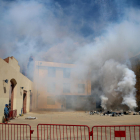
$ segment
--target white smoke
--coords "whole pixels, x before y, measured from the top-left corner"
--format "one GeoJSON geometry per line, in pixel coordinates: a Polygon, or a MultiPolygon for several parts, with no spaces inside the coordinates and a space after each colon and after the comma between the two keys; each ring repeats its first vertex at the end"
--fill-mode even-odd
{"type": "MultiPolygon", "coordinates": [[[[80,24],[72,24],[73,18],[66,15],[61,6],[57,3],[55,3],[55,8],[52,7],[52,1],[48,0],[48,4],[44,4],[37,0],[33,0],[29,1],[23,1],[13,2],[9,5],[3,1],[3,5],[0,5],[1,14],[0,31],[0,57],[4,58],[5,57],[13,55],[19,62],[21,66],[27,65],[28,58],[32,55],[38,60],[59,62],[62,63],[73,63],[82,67],[78,67],[74,74],[87,81],[88,74],[90,70],[90,79],[93,85],[97,85],[92,88],[93,94],[98,94],[102,101],[102,106],[104,109],[113,108],[121,108],[125,104],[131,109],[136,108],[135,89],[136,78],[134,72],[131,71],[126,64],[130,56],[140,51],[139,47],[140,41],[139,37],[140,35],[140,11],[135,9],[129,9],[124,16],[119,23],[114,23],[114,25],[109,22],[106,23],[103,18],[96,23],[87,21],[87,18],[84,22],[88,23],[88,25],[93,26],[94,32],[98,32],[98,30],[102,25],[106,25],[105,27],[104,33],[99,36],[95,38],[94,33],[89,37],[85,37],[78,33],[80,24]]],[[[106,12],[102,12],[100,15],[104,14],[106,12]]],[[[120,4],[121,1],[117,3],[120,4]]],[[[70,11],[73,9],[69,9],[70,11]]],[[[102,2],[101,5],[102,8],[102,2]]]]}
{"type": "Polygon", "coordinates": [[[136,90],[134,86],[135,86],[136,82],[136,77],[133,71],[127,68],[125,68],[124,71],[124,76],[122,80],[118,83],[118,86],[117,91],[118,91],[122,93],[123,100],[122,104],[127,104],[125,105],[129,106],[130,109],[134,109],[132,108],[137,107],[135,95],[136,90]]]}
{"type": "Polygon", "coordinates": [[[136,77],[133,71],[129,69],[126,65],[122,64],[111,59],[111,60],[106,61],[104,65],[102,67],[100,71],[100,77],[102,77],[102,81],[100,83],[102,87],[102,91],[103,90],[100,97],[101,99],[101,106],[105,109],[109,108],[112,109],[118,109],[121,104],[124,104],[128,106],[131,110],[137,107],[135,95],[136,91],[135,87],[136,81],[136,77]]]}
{"type": "Polygon", "coordinates": [[[107,109],[106,106],[108,99],[108,98],[102,95],[101,98],[101,104],[102,108],[107,109]]]}
{"type": "MultiPolygon", "coordinates": [[[[105,33],[101,36],[95,39],[92,43],[88,44],[82,49],[77,51],[76,55],[78,56],[77,59],[79,61],[75,64],[79,63],[83,63],[81,64],[88,66],[88,69],[91,70],[91,74],[92,74],[91,78],[92,84],[92,94],[95,94],[101,98],[102,102],[102,107],[106,109],[129,109],[133,110],[137,106],[136,101],[136,91],[135,87],[136,81],[136,77],[135,73],[131,70],[131,62],[130,58],[140,51],[139,48],[140,40],[138,39],[138,35],[140,32],[140,19],[137,13],[140,13],[140,11],[139,10],[135,10],[129,9],[129,11],[126,15],[125,20],[119,23],[120,24],[110,25],[108,29],[107,27],[107,32],[105,33]],[[103,96],[104,97],[109,99],[104,101],[104,100],[103,96]]],[[[84,70],[87,71],[87,68],[84,70]]]]}

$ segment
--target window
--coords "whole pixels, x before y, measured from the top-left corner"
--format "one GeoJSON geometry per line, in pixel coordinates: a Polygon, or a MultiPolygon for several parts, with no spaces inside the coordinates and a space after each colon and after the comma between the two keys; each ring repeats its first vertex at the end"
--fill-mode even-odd
{"type": "Polygon", "coordinates": [[[78,84],[78,93],[85,93],[85,84],[78,84]]]}
{"type": "Polygon", "coordinates": [[[56,92],[55,91],[55,83],[47,83],[47,92],[52,93],[56,92]]]}
{"type": "Polygon", "coordinates": [[[63,86],[63,93],[70,93],[70,84],[68,83],[64,83],[63,86]]]}
{"type": "Polygon", "coordinates": [[[47,105],[55,105],[55,98],[50,96],[48,96],[47,99],[47,105]]]}
{"type": "Polygon", "coordinates": [[[71,70],[68,68],[64,68],[63,71],[63,78],[70,78],[70,76],[71,70]]]}
{"type": "Polygon", "coordinates": [[[54,67],[49,67],[48,70],[48,77],[55,77],[56,75],[56,68],[54,67]]]}

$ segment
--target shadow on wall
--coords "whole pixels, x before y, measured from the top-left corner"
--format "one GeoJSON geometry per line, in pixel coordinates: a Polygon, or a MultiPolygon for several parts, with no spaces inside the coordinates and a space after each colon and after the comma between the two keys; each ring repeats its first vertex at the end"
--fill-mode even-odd
{"type": "Polygon", "coordinates": [[[9,96],[9,110],[13,110],[14,98],[15,91],[15,87],[17,84],[16,80],[15,79],[11,79],[10,81],[10,85],[9,96]]]}
{"type": "Polygon", "coordinates": [[[2,120],[1,122],[4,123],[4,117],[3,115],[2,120]]]}

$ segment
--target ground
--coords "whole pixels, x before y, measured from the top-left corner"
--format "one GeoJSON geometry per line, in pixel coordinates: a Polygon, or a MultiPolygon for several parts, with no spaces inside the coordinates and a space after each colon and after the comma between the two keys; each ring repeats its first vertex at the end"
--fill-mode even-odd
{"type": "Polygon", "coordinates": [[[65,124],[82,125],[87,125],[91,128],[96,125],[140,125],[140,115],[127,115],[119,117],[102,116],[98,115],[89,115],[89,112],[85,113],[86,112],[81,112],[77,111],[77,112],[72,111],[70,112],[32,112],[25,114],[24,115],[24,116],[16,118],[17,119],[11,120],[10,124],[11,123],[18,123],[22,124],[22,123],[31,125],[31,129],[34,130],[34,135],[33,133],[32,138],[33,140],[36,139],[37,135],[37,124],[41,123],[44,124],[65,124]],[[38,118],[34,120],[26,120],[25,118],[29,116],[36,117],[38,118]]]}

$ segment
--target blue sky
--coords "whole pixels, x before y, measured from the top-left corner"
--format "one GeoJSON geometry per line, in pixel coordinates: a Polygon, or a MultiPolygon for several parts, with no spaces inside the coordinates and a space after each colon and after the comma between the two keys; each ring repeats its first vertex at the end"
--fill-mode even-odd
{"type": "MultiPolygon", "coordinates": [[[[56,17],[58,13],[57,13],[60,8],[63,12],[63,14],[61,18],[65,18],[65,21],[62,21],[62,24],[66,25],[69,23],[67,23],[69,18],[73,18],[72,19],[71,21],[73,26],[72,26],[71,30],[77,32],[85,37],[89,37],[90,35],[95,36],[97,36],[101,34],[109,23],[113,23],[121,21],[123,18],[124,13],[127,7],[128,8],[132,7],[135,8],[140,8],[140,0],[53,0],[49,1],[41,0],[35,0],[33,1],[37,1],[43,4],[48,8],[48,6],[52,8],[56,15],[56,17]],[[79,25],[83,25],[78,28],[76,27],[79,25]],[[96,29],[93,28],[93,23],[94,25],[96,29]]],[[[30,0],[4,0],[2,1],[7,1],[7,7],[9,3],[15,2],[28,1],[32,1],[30,0]]]]}
{"type": "Polygon", "coordinates": [[[72,22],[77,25],[81,23],[81,21],[83,25],[78,31],[79,33],[86,37],[91,35],[91,34],[96,36],[100,35],[106,26],[110,23],[114,23],[123,20],[123,16],[125,12],[126,8],[130,8],[131,7],[136,8],[140,8],[140,1],[138,0],[53,0],[52,5],[55,3],[57,3],[60,5],[64,12],[67,17],[71,16],[73,17],[73,21],[72,22]],[[97,26],[98,30],[92,28],[92,24],[95,24],[93,25],[97,26]]]}
{"type": "MultiPolygon", "coordinates": [[[[32,55],[36,56],[40,53],[37,52],[46,52],[52,48],[57,48],[51,50],[51,56],[49,56],[44,60],[48,60],[48,58],[52,58],[50,61],[54,60],[52,55],[60,54],[64,51],[63,55],[71,59],[75,59],[71,54],[76,51],[78,47],[82,47],[94,41],[95,38],[103,35],[106,31],[110,25],[121,23],[126,17],[126,13],[130,8],[136,9],[140,8],[140,0],[0,0],[0,19],[1,17],[0,26],[0,50],[1,48],[0,57],[3,58],[13,55],[21,64],[23,59],[28,59],[32,55]],[[53,51],[57,49],[57,52],[53,51]]],[[[56,60],[59,58],[57,56],[56,60]]]]}

